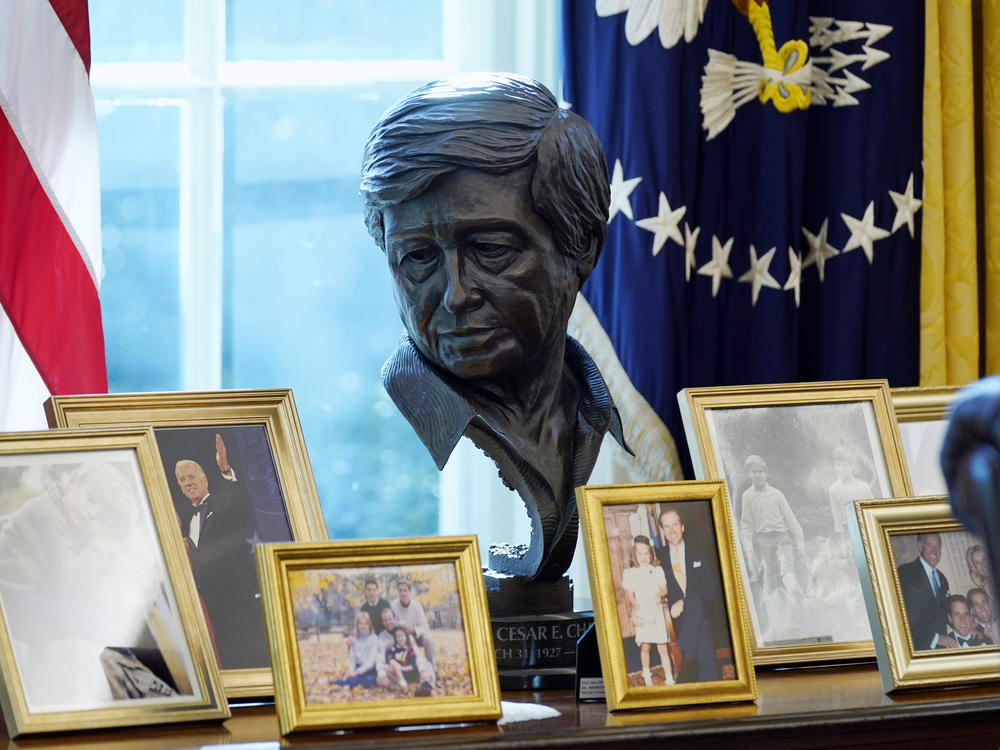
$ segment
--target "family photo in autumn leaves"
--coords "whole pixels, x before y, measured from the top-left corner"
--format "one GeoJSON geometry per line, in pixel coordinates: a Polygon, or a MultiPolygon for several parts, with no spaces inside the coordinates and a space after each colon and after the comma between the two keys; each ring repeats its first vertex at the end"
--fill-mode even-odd
{"type": "Polygon", "coordinates": [[[290,572],[297,637],[306,701],[312,703],[472,694],[472,686],[455,567],[450,563],[417,565],[316,569],[290,572]]]}

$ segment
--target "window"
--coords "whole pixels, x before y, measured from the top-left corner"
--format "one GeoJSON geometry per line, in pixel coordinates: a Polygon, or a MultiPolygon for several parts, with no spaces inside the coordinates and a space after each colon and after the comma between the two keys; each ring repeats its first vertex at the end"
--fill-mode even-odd
{"type": "Polygon", "coordinates": [[[467,70],[512,70],[539,78],[556,90],[556,0],[188,0],[90,0],[94,86],[101,146],[104,276],[101,289],[110,385],[112,392],[277,387],[293,388],[331,538],[433,534],[439,530],[439,475],[426,451],[380,386],[378,372],[403,330],[393,303],[385,261],[364,229],[357,192],[362,149],[372,124],[400,95],[440,75],[467,70]]]}

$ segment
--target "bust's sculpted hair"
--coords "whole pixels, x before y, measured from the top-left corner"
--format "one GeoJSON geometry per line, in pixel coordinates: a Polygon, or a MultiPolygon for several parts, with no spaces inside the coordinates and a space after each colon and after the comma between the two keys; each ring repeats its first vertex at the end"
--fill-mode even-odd
{"type": "Polygon", "coordinates": [[[465,167],[498,174],[534,165],[530,188],[534,210],[549,224],[558,251],[575,259],[593,251],[595,263],[605,238],[610,192],[607,168],[599,140],[586,120],[560,107],[548,88],[528,78],[506,74],[446,77],[415,90],[386,112],[373,130],[365,149],[360,189],[368,231],[384,251],[383,209],[423,194],[437,178],[465,167]]]}

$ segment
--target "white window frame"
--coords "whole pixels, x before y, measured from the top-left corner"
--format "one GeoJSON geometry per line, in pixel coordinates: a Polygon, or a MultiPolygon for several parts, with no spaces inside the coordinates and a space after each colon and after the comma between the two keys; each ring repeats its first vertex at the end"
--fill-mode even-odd
{"type": "MultiPolygon", "coordinates": [[[[116,102],[166,101],[179,104],[181,113],[179,230],[180,390],[214,390],[222,387],[223,269],[223,106],[228,93],[297,89],[309,90],[355,86],[377,80],[412,82],[414,87],[457,70],[493,70],[519,73],[539,79],[560,96],[559,0],[443,0],[444,60],[377,61],[231,62],[225,59],[226,0],[184,0],[184,62],[175,63],[100,63],[92,65],[91,78],[95,99],[116,102]]],[[[439,509],[440,533],[479,533],[483,554],[488,541],[526,539],[529,527],[519,498],[500,487],[494,466],[465,440],[442,475],[439,509]]]]}
{"type": "Polygon", "coordinates": [[[530,75],[554,88],[558,83],[558,0],[485,0],[480,4],[461,0],[443,0],[444,60],[235,62],[225,61],[226,0],[184,0],[184,63],[94,63],[90,74],[95,98],[114,101],[169,100],[179,102],[181,111],[179,249],[181,390],[220,389],[222,382],[222,348],[223,106],[226,95],[233,91],[251,92],[281,89],[317,89],[355,86],[377,80],[412,82],[415,86],[457,70],[505,70],[530,75]]]}

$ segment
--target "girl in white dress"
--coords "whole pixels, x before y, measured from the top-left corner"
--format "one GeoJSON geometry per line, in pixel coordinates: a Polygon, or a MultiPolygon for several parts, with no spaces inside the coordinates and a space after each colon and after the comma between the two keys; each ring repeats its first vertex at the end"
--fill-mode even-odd
{"type": "Polygon", "coordinates": [[[656,644],[665,676],[665,684],[674,684],[673,671],[667,647],[669,639],[662,603],[667,591],[665,575],[661,566],[654,563],[656,558],[650,539],[642,534],[634,538],[631,559],[631,566],[623,572],[622,585],[626,595],[630,618],[635,630],[635,640],[640,649],[643,683],[648,686],[653,684],[650,668],[650,644],[656,644]]]}

